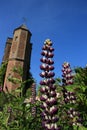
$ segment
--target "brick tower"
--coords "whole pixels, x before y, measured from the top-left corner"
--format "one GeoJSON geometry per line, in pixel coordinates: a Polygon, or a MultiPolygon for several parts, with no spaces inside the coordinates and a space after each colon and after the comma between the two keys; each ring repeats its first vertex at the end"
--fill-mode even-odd
{"type": "Polygon", "coordinates": [[[5,49],[4,57],[3,58],[3,62],[8,61],[5,77],[4,83],[4,87],[3,90],[6,91],[6,86],[9,92],[10,92],[20,86],[18,85],[20,84],[15,84],[9,81],[8,79],[9,75],[11,77],[17,78],[23,80],[23,81],[27,79],[27,76],[29,72],[30,68],[30,60],[31,56],[32,44],[30,43],[31,33],[27,28],[25,25],[23,25],[19,27],[14,30],[13,34],[13,38],[9,38],[7,39],[7,43],[5,49]],[[22,77],[18,74],[12,71],[12,70],[15,66],[16,68],[21,67],[23,70],[23,77],[22,77]]]}

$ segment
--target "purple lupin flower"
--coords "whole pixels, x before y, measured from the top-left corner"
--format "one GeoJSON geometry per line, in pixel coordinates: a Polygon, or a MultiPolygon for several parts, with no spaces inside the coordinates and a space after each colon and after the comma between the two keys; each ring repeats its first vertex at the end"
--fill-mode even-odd
{"type": "Polygon", "coordinates": [[[73,84],[73,78],[72,71],[70,67],[70,64],[68,62],[64,62],[63,66],[62,64],[63,69],[62,67],[63,76],[62,74],[63,80],[63,86],[64,86],[68,85],[73,84]]]}
{"type": "Polygon", "coordinates": [[[66,87],[65,86],[73,84],[73,78],[72,71],[70,67],[70,64],[67,62],[63,62],[65,63],[61,66],[64,67],[62,69],[63,75],[62,73],[63,80],[62,78],[63,84],[63,94],[65,103],[75,103],[76,101],[75,93],[73,92],[71,92],[67,91],[66,87]]]}
{"type": "Polygon", "coordinates": [[[57,130],[61,129],[57,126],[58,117],[57,116],[58,109],[56,105],[57,104],[56,91],[56,86],[54,86],[55,81],[53,77],[54,77],[55,73],[53,72],[54,68],[53,63],[54,65],[54,61],[52,59],[54,55],[53,53],[54,49],[53,47],[52,49],[52,41],[49,39],[47,39],[44,43],[43,47],[42,48],[42,53],[41,51],[42,58],[39,60],[43,63],[40,65],[40,69],[43,71],[40,73],[40,75],[43,79],[40,81],[40,85],[42,86],[40,90],[41,94],[41,95],[40,99],[42,103],[41,107],[43,112],[42,113],[42,125],[45,130],[57,130]]]}
{"type": "MultiPolygon", "coordinates": [[[[63,66],[62,64],[63,69],[62,67],[63,76],[62,74],[63,80],[62,78],[63,84],[63,90],[64,102],[67,104],[72,104],[72,107],[76,102],[76,97],[74,92],[71,92],[66,89],[66,86],[69,85],[73,84],[73,78],[72,71],[70,67],[70,64],[68,62],[64,62],[63,66]]],[[[71,124],[74,125],[75,124],[76,126],[79,122],[78,119],[80,119],[80,116],[78,116],[79,111],[78,113],[75,109],[71,108],[67,111],[66,112],[68,116],[72,121],[71,124]]]]}

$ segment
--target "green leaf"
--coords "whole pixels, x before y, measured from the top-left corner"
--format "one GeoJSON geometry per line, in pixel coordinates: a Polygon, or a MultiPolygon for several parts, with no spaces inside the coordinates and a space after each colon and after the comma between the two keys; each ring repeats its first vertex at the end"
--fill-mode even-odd
{"type": "Polygon", "coordinates": [[[80,126],[78,130],[87,130],[87,128],[83,126],[80,126]]]}

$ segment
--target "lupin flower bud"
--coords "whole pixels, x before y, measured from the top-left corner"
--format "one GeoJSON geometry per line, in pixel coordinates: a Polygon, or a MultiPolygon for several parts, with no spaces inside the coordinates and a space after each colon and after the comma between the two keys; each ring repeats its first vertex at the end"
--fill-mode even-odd
{"type": "Polygon", "coordinates": [[[60,130],[60,126],[59,128],[56,123],[58,120],[57,114],[58,108],[56,107],[57,101],[56,94],[57,96],[56,91],[56,86],[54,86],[55,81],[53,77],[54,77],[55,73],[51,71],[55,70],[54,69],[54,65],[53,67],[54,61],[52,59],[54,55],[53,53],[54,49],[53,47],[52,49],[52,41],[49,39],[48,39],[44,42],[44,46],[43,44],[41,55],[43,56],[40,60],[42,63],[40,67],[40,68],[42,71],[40,74],[40,76],[44,79],[40,81],[40,85],[42,85],[42,86],[40,90],[41,94],[42,92],[40,99],[42,102],[42,103],[41,107],[43,112],[42,113],[42,125],[45,130],[60,130]]]}

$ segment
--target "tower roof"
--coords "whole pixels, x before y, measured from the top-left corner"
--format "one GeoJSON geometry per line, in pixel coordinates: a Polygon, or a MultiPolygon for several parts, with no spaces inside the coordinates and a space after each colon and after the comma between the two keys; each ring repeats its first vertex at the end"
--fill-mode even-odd
{"type": "Polygon", "coordinates": [[[27,26],[24,24],[23,23],[20,27],[20,28],[28,30],[27,26]]]}
{"type": "Polygon", "coordinates": [[[22,25],[15,29],[14,30],[13,34],[16,30],[20,29],[28,31],[30,34],[31,36],[32,34],[31,33],[25,24],[22,24],[22,25]]]}

